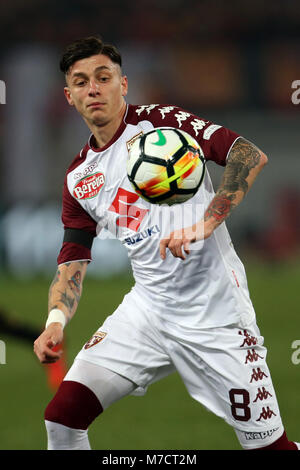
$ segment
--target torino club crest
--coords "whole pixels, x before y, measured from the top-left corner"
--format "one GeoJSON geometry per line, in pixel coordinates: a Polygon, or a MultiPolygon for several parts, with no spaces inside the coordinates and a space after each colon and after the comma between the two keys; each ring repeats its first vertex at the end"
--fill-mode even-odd
{"type": "Polygon", "coordinates": [[[104,339],[106,337],[107,333],[99,331],[98,330],[86,344],[85,343],[84,349],[87,349],[92,347],[93,346],[94,346],[104,339]]]}

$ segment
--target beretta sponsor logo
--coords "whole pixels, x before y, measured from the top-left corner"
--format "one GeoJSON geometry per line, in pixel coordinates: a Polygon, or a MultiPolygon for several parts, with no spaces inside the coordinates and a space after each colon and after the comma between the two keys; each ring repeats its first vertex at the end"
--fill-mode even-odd
{"type": "Polygon", "coordinates": [[[98,172],[87,176],[79,180],[74,189],[73,192],[74,197],[78,199],[89,199],[94,197],[97,195],[104,184],[105,180],[103,173],[98,172]]]}

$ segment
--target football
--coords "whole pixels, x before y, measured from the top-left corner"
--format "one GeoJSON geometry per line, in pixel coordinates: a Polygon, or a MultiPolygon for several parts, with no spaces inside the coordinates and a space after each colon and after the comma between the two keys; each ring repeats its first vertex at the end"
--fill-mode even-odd
{"type": "Polygon", "coordinates": [[[130,148],[127,163],[127,175],[136,193],[141,197],[151,203],[156,204],[164,204],[171,205],[177,203],[183,203],[192,197],[198,190],[203,180],[205,171],[205,160],[203,152],[197,141],[186,132],[174,128],[166,127],[159,127],[139,136],[133,143],[130,148]]]}

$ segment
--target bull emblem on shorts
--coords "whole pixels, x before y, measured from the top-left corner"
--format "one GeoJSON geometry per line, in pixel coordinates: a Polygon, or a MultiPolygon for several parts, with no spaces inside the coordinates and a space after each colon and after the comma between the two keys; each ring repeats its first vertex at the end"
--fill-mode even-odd
{"type": "Polygon", "coordinates": [[[104,339],[107,334],[107,333],[99,331],[95,333],[89,341],[85,344],[84,349],[87,349],[93,346],[94,346],[104,339]]]}

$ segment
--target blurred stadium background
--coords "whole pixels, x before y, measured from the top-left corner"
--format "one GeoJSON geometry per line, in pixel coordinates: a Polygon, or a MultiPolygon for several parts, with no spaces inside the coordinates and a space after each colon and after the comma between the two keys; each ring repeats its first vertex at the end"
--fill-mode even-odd
{"type": "MultiPolygon", "coordinates": [[[[62,91],[64,82],[57,66],[61,52],[67,43],[85,35],[100,34],[106,42],[116,43],[123,55],[124,72],[129,78],[128,102],[135,104],[162,103],[177,104],[198,115],[229,127],[255,143],[269,156],[269,163],[242,204],[228,222],[234,243],[247,269],[249,285],[257,311],[258,323],[270,349],[269,362],[289,437],[299,441],[299,366],[292,362],[292,342],[299,338],[300,212],[299,106],[293,82],[300,79],[300,2],[289,0],[262,1],[204,0],[140,0],[136,2],[117,0],[80,0],[53,2],[49,0],[11,0],[1,4],[0,79],[6,83],[6,104],[0,104],[0,338],[5,344],[5,357],[0,360],[1,405],[0,410],[0,449],[45,449],[46,441],[42,412],[53,393],[44,367],[38,364],[33,354],[31,341],[9,333],[6,321],[8,316],[12,330],[23,324],[34,332],[41,329],[46,317],[47,289],[56,269],[56,257],[61,244],[60,201],[64,173],[69,163],[84,144],[89,134],[79,116],[67,106],[62,91]]],[[[129,397],[106,412],[91,428],[90,435],[93,449],[239,449],[233,431],[189,397],[178,377],[174,375],[151,387],[144,398],[129,397]]],[[[94,332],[105,316],[112,312],[133,282],[125,251],[112,240],[97,240],[78,314],[66,330],[66,349],[68,366],[80,347],[94,332]]],[[[218,184],[222,170],[210,164],[212,179],[218,184]]]]}

